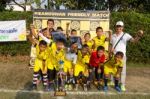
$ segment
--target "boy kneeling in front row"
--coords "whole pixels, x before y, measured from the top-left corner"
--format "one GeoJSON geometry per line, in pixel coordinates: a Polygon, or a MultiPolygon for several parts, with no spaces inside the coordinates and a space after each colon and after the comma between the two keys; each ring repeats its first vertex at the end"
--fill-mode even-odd
{"type": "Polygon", "coordinates": [[[119,81],[123,65],[123,61],[122,61],[124,54],[122,52],[118,51],[114,56],[115,57],[113,57],[104,64],[104,91],[108,91],[108,85],[107,87],[108,79],[112,73],[113,77],[114,75],[115,81],[115,89],[119,92],[121,92],[121,90],[119,86],[119,81]]]}

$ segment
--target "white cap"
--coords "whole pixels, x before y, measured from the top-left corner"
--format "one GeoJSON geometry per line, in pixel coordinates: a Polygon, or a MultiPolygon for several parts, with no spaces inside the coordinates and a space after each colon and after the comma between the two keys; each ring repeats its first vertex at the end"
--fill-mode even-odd
{"type": "Polygon", "coordinates": [[[120,26],[124,26],[124,23],[122,21],[118,21],[116,24],[116,26],[119,25],[120,26]]]}

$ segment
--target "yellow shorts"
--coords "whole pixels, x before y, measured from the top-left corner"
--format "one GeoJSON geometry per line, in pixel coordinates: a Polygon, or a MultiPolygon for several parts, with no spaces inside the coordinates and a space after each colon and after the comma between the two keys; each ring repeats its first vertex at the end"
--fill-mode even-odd
{"type": "Polygon", "coordinates": [[[35,59],[35,64],[33,70],[35,72],[39,72],[39,70],[42,70],[42,72],[46,72],[47,70],[46,64],[44,69],[43,67],[43,61],[38,59],[35,59]]]}
{"type": "Polygon", "coordinates": [[[116,68],[112,68],[105,66],[104,69],[104,74],[106,75],[113,74],[115,76],[117,72],[117,69],[116,68]]]}
{"type": "Polygon", "coordinates": [[[64,72],[66,72],[66,73],[70,71],[71,68],[72,70],[72,62],[67,60],[65,60],[64,63],[64,72]]]}
{"type": "Polygon", "coordinates": [[[83,72],[84,74],[85,70],[85,66],[84,65],[76,64],[74,70],[74,76],[78,76],[80,72],[83,72]]]}

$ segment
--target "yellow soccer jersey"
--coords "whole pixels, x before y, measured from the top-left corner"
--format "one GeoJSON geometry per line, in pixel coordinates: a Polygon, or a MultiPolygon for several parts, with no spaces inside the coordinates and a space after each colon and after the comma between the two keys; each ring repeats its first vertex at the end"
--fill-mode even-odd
{"type": "Polygon", "coordinates": [[[115,76],[117,72],[118,67],[123,67],[123,63],[121,59],[120,61],[116,63],[114,59],[114,56],[111,60],[107,61],[104,65],[104,73],[105,75],[112,74],[115,76]]]}
{"type": "Polygon", "coordinates": [[[91,50],[94,43],[93,41],[87,41],[89,42],[85,42],[83,43],[88,45],[91,50]]]}
{"type": "Polygon", "coordinates": [[[84,64],[89,63],[90,56],[88,55],[90,54],[88,54],[84,56],[83,57],[81,51],[78,51],[78,57],[77,55],[78,59],[77,57],[77,63],[81,64],[82,65],[86,65],[84,64]]]}
{"type": "Polygon", "coordinates": [[[104,34],[99,38],[97,36],[93,38],[93,40],[95,44],[95,49],[93,50],[97,50],[98,46],[102,46],[105,47],[105,43],[106,37],[104,34]]]}
{"type": "Polygon", "coordinates": [[[123,67],[123,61],[121,60],[116,63],[114,57],[111,58],[111,59],[107,61],[104,65],[104,67],[113,68],[123,67]]]}
{"type": "Polygon", "coordinates": [[[43,61],[46,61],[48,55],[47,50],[48,49],[44,50],[46,51],[40,52],[39,47],[37,44],[36,49],[36,55],[37,53],[36,57],[37,56],[35,60],[34,71],[37,72],[38,72],[41,68],[42,72],[46,71],[46,66],[43,66],[43,61]]]}
{"type": "Polygon", "coordinates": [[[64,49],[63,49],[59,51],[57,51],[56,44],[56,43],[52,43],[52,44],[48,51],[49,55],[48,54],[47,65],[48,69],[54,70],[53,69],[55,68],[57,71],[59,68],[59,61],[62,60],[64,61],[65,56],[65,52],[64,49]]]}
{"type": "Polygon", "coordinates": [[[81,72],[85,73],[87,69],[87,64],[85,63],[89,63],[90,56],[88,55],[82,56],[82,55],[81,51],[78,51],[78,55],[77,64],[75,66],[74,72],[74,76],[78,76],[80,72],[81,72]]]}

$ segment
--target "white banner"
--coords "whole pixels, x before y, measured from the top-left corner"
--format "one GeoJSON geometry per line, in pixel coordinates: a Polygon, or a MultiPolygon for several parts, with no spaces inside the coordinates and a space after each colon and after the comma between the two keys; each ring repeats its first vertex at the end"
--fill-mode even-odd
{"type": "Polygon", "coordinates": [[[26,39],[26,24],[25,20],[21,20],[17,21],[0,21],[0,42],[13,41],[25,41],[26,39]]]}

